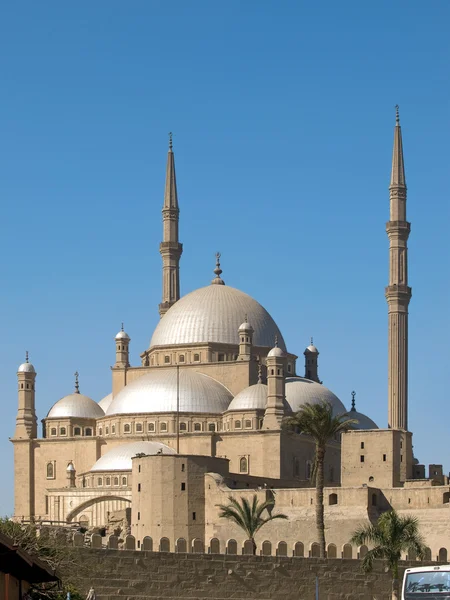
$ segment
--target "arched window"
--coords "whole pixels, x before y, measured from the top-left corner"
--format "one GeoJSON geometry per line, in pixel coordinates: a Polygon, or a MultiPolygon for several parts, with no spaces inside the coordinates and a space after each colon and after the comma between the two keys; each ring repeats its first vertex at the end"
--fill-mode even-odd
{"type": "Polygon", "coordinates": [[[123,486],[127,486],[127,478],[128,477],[124,476],[122,478],[122,484],[123,486]]]}
{"type": "Polygon", "coordinates": [[[242,427],[241,421],[240,420],[236,420],[234,423],[234,428],[237,429],[241,429],[242,427]]]}
{"type": "Polygon", "coordinates": [[[184,363],[185,361],[185,356],[183,355],[179,355],[179,361],[180,363],[184,363]]]}
{"type": "Polygon", "coordinates": [[[184,432],[187,431],[187,424],[185,422],[181,422],[179,425],[179,430],[184,432]]]}
{"type": "Polygon", "coordinates": [[[198,422],[194,424],[194,431],[200,431],[202,430],[202,426],[200,422],[199,424],[198,422]]]}
{"type": "Polygon", "coordinates": [[[107,425],[105,429],[105,434],[108,435],[109,433],[109,428],[107,425]]]}
{"type": "Polygon", "coordinates": [[[135,425],[135,429],[137,433],[139,433],[143,432],[143,427],[142,423],[136,423],[135,425]]]}
{"type": "Polygon", "coordinates": [[[111,426],[111,433],[114,434],[115,434],[116,428],[114,424],[111,426]]]}
{"type": "Polygon", "coordinates": [[[124,433],[131,433],[131,425],[129,424],[124,424],[124,433]]]}
{"type": "Polygon", "coordinates": [[[50,432],[51,436],[56,436],[57,434],[57,429],[55,428],[51,428],[50,432]]]}
{"type": "Polygon", "coordinates": [[[103,432],[102,426],[101,428],[100,426],[98,432],[99,436],[102,436],[103,432]]]}
{"type": "Polygon", "coordinates": [[[208,425],[208,429],[211,433],[212,432],[216,431],[216,427],[215,423],[209,423],[208,425]]]}
{"type": "Polygon", "coordinates": [[[252,428],[252,424],[251,420],[245,420],[245,427],[246,429],[250,429],[252,428]]]}
{"type": "Polygon", "coordinates": [[[106,477],[105,481],[105,485],[108,486],[112,485],[111,484],[111,479],[110,477],[106,477]]]}
{"type": "Polygon", "coordinates": [[[338,497],[336,493],[333,493],[329,495],[329,505],[337,505],[338,503],[338,497]]]}
{"type": "Polygon", "coordinates": [[[148,431],[150,432],[154,432],[155,430],[155,423],[151,422],[149,422],[148,425],[148,431]]]}
{"type": "Polygon", "coordinates": [[[114,476],[114,481],[113,479],[114,486],[119,486],[119,477],[116,476],[115,478],[114,476]]]}
{"type": "Polygon", "coordinates": [[[85,436],[92,436],[92,428],[85,428],[85,436]]]}
{"type": "Polygon", "coordinates": [[[247,473],[248,471],[248,459],[245,457],[241,457],[240,460],[240,465],[239,469],[241,473],[247,473]]]}
{"type": "Polygon", "coordinates": [[[100,487],[104,486],[103,485],[103,479],[102,477],[98,477],[97,481],[97,485],[100,487]]]}
{"type": "Polygon", "coordinates": [[[170,356],[166,355],[164,358],[164,363],[166,364],[170,364],[170,356]]]}
{"type": "Polygon", "coordinates": [[[194,362],[199,362],[200,360],[200,355],[196,353],[197,354],[194,354],[193,358],[194,362]]]}
{"type": "Polygon", "coordinates": [[[162,422],[161,424],[160,422],[160,431],[165,432],[167,431],[167,424],[166,422],[162,422]]]}
{"type": "Polygon", "coordinates": [[[61,427],[60,430],[60,434],[61,436],[65,436],[66,434],[66,429],[65,427],[61,427]]]}
{"type": "Polygon", "coordinates": [[[74,427],[74,436],[80,436],[81,434],[81,428],[79,427],[74,427]]]}
{"type": "Polygon", "coordinates": [[[46,470],[47,472],[47,479],[54,479],[55,477],[55,469],[53,461],[46,464],[48,465],[47,466],[46,470]]]}

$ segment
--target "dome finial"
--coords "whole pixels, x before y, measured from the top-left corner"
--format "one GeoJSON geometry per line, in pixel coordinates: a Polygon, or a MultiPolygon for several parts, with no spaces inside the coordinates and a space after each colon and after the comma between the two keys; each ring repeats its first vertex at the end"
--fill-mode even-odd
{"type": "Polygon", "coordinates": [[[122,321],[121,326],[121,330],[123,333],[124,329],[124,324],[122,321]]]}
{"type": "Polygon", "coordinates": [[[275,335],[275,340],[274,347],[278,347],[278,335],[275,335]]]}
{"type": "Polygon", "coordinates": [[[313,338],[311,335],[310,340],[310,345],[313,346],[313,338]]]}
{"type": "Polygon", "coordinates": [[[355,400],[356,392],[354,391],[351,392],[352,400],[351,410],[353,411],[356,411],[355,404],[355,400]]]}
{"type": "Polygon", "coordinates": [[[220,267],[220,259],[221,255],[220,252],[216,252],[215,256],[216,258],[216,267],[213,272],[214,272],[216,276],[212,281],[211,283],[214,284],[224,285],[225,282],[221,279],[220,275],[221,275],[223,271],[220,267]]]}
{"type": "Polygon", "coordinates": [[[171,132],[170,131],[168,135],[169,137],[169,152],[172,152],[173,148],[173,133],[171,132]]]}
{"type": "Polygon", "coordinates": [[[262,383],[262,366],[261,362],[259,362],[258,367],[258,383],[262,383]]]}
{"type": "Polygon", "coordinates": [[[395,107],[396,111],[396,125],[400,125],[399,112],[399,106],[398,103],[395,107]]]}
{"type": "Polygon", "coordinates": [[[29,354],[27,350],[26,353],[26,358],[25,362],[28,363],[29,363],[29,354]]]}
{"type": "Polygon", "coordinates": [[[79,374],[77,370],[74,375],[75,377],[75,393],[79,394],[80,393],[79,388],[79,374]]]}

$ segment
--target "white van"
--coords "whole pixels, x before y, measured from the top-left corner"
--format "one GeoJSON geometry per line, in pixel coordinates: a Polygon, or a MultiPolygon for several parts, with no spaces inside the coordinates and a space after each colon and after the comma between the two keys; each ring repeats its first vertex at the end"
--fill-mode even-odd
{"type": "Polygon", "coordinates": [[[450,600],[450,565],[444,565],[440,566],[418,567],[406,569],[404,574],[401,599],[404,600],[450,600]]]}

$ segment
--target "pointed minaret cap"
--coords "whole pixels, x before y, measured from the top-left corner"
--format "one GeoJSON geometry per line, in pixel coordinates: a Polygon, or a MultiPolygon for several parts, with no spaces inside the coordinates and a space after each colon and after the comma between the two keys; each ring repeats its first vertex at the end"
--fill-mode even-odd
{"type": "Polygon", "coordinates": [[[396,124],[394,130],[394,139],[391,176],[390,188],[402,187],[406,188],[406,183],[403,152],[401,128],[399,114],[399,106],[396,104],[396,124]]]}
{"type": "Polygon", "coordinates": [[[220,267],[220,259],[221,255],[218,251],[215,256],[216,256],[216,267],[214,270],[214,272],[216,276],[211,282],[211,284],[221,285],[225,285],[225,282],[221,279],[220,275],[222,274],[222,270],[220,267]]]}
{"type": "Polygon", "coordinates": [[[121,327],[121,329],[117,334],[115,337],[115,340],[125,340],[130,341],[130,337],[129,336],[124,330],[124,325],[122,322],[121,327]]]}
{"type": "Polygon", "coordinates": [[[276,334],[275,339],[275,343],[274,347],[270,350],[267,356],[270,357],[284,357],[285,355],[284,351],[280,348],[278,346],[278,337],[276,334]]]}
{"type": "Polygon", "coordinates": [[[244,322],[241,324],[239,328],[239,332],[249,332],[253,333],[254,332],[253,328],[249,322],[248,321],[248,317],[246,313],[245,315],[244,322]]]}
{"type": "Polygon", "coordinates": [[[171,209],[175,209],[179,210],[177,193],[177,189],[175,167],[174,155],[173,151],[172,132],[169,132],[169,146],[166,173],[166,178],[163,210],[171,209]]]}
{"type": "Polygon", "coordinates": [[[310,340],[310,345],[305,349],[304,354],[319,354],[319,352],[316,346],[314,346],[313,341],[313,337],[311,337],[310,340]]]}

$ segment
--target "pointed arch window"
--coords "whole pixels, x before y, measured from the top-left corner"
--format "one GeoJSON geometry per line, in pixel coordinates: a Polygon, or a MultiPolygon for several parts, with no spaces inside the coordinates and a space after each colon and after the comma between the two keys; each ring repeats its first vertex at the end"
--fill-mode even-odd
{"type": "Polygon", "coordinates": [[[47,479],[54,479],[55,477],[55,466],[54,462],[49,462],[48,464],[47,462],[46,473],[47,479]]]}
{"type": "Polygon", "coordinates": [[[247,457],[241,457],[240,460],[239,465],[239,469],[240,473],[247,473],[248,471],[248,461],[247,457]]]}

